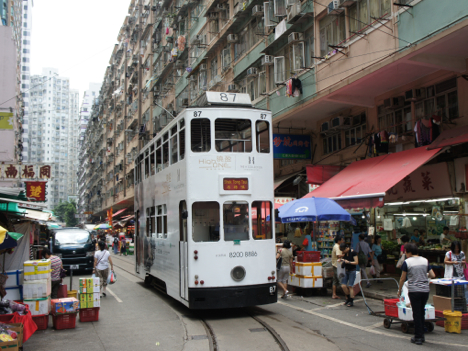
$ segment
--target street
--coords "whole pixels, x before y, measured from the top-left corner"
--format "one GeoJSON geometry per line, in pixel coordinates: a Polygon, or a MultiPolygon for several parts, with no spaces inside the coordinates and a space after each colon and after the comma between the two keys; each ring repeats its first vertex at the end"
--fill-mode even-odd
{"type": "MultiPolygon", "coordinates": [[[[403,334],[397,324],[388,329],[383,328],[383,318],[369,315],[361,297],[357,298],[354,308],[342,306],[342,302],[321,296],[305,297],[295,296],[271,305],[233,310],[191,311],[177,302],[153,289],[145,286],[142,280],[133,275],[133,256],[123,257],[112,255],[119,281],[108,289],[109,293],[101,302],[99,322],[83,323],[77,322],[76,329],[55,331],[50,320],[48,330],[36,332],[25,345],[24,351],[79,350],[220,350],[308,350],[312,349],[343,350],[378,350],[419,349],[419,346],[410,343],[411,334],[403,334]]],[[[451,350],[465,349],[468,342],[468,331],[463,329],[462,334],[447,334],[442,327],[436,326],[434,331],[426,336],[425,348],[451,350]]],[[[367,299],[373,311],[383,311],[382,301],[367,299]]],[[[78,276],[73,278],[73,286],[77,288],[78,276]]],[[[67,276],[65,283],[70,284],[67,276]]]]}

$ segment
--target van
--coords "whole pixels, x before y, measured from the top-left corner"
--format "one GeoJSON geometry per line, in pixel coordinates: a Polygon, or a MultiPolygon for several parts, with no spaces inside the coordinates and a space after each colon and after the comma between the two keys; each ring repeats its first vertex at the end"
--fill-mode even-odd
{"type": "Polygon", "coordinates": [[[52,254],[62,258],[63,267],[68,271],[72,270],[80,270],[92,272],[94,264],[93,262],[94,258],[94,247],[93,247],[91,234],[86,230],[78,228],[64,228],[60,229],[56,229],[52,230],[53,234],[52,254]]]}

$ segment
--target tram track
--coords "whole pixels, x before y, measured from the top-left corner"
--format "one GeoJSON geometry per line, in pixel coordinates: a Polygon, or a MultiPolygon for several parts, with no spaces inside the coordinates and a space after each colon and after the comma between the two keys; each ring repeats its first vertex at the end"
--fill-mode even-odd
{"type": "MultiPolygon", "coordinates": [[[[185,316],[194,318],[200,322],[204,328],[209,344],[209,351],[222,351],[229,349],[229,345],[227,348],[223,346],[221,341],[225,335],[218,328],[222,330],[221,323],[216,323],[217,319],[205,315],[211,312],[203,311],[183,311],[176,311],[176,312],[182,320],[185,316]]],[[[243,318],[247,317],[252,319],[255,323],[256,329],[252,324],[250,329],[246,328],[243,332],[240,329],[237,339],[242,340],[243,338],[242,333],[244,332],[249,334],[253,332],[266,331],[278,347],[279,351],[290,351],[286,343],[275,329],[269,324],[256,315],[255,312],[245,308],[241,313],[243,318]]],[[[113,256],[114,260],[114,266],[119,268],[121,270],[144,281],[144,280],[128,267],[133,264],[118,256],[113,256]]],[[[219,321],[222,322],[227,317],[219,317],[219,321]]],[[[217,316],[217,311],[212,311],[211,314],[217,316]]],[[[175,299],[171,301],[178,304],[175,299]]],[[[176,306],[171,304],[175,310],[176,306]]],[[[257,311],[260,307],[256,307],[257,311]]]]}

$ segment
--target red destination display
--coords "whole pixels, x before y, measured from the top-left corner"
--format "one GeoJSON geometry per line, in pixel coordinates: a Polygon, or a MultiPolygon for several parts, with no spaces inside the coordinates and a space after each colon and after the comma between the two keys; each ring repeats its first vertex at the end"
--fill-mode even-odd
{"type": "Polygon", "coordinates": [[[249,189],[248,180],[247,178],[224,178],[223,181],[223,189],[226,190],[234,190],[232,191],[241,190],[247,190],[249,189]]]}

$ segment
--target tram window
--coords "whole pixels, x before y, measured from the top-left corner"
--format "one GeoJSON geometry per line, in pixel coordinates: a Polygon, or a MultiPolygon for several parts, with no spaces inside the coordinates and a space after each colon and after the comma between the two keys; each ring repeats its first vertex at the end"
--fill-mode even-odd
{"type": "Polygon", "coordinates": [[[158,206],[157,207],[156,217],[157,229],[157,237],[160,238],[167,238],[167,212],[166,205],[160,205],[158,206]]]}
{"type": "Polygon", "coordinates": [[[150,165],[149,160],[149,151],[148,148],[145,152],[145,178],[146,180],[149,176],[149,169],[150,165]]]}
{"type": "Polygon", "coordinates": [[[229,201],[231,202],[225,202],[223,206],[224,236],[224,241],[245,240],[249,240],[249,206],[248,202],[243,201],[235,202],[229,201]]]}
{"type": "Polygon", "coordinates": [[[160,172],[162,169],[162,153],[161,140],[158,140],[157,146],[158,145],[156,152],[156,172],[160,172]]]}
{"type": "Polygon", "coordinates": [[[179,134],[179,160],[183,160],[185,156],[185,129],[180,129],[179,134]]]}
{"type": "Polygon", "coordinates": [[[169,144],[168,133],[166,133],[165,135],[164,133],[163,140],[164,140],[162,148],[163,156],[163,169],[168,167],[169,165],[169,144]]]}
{"type": "Polygon", "coordinates": [[[178,162],[178,146],[177,137],[178,137],[177,133],[170,134],[172,134],[171,141],[171,164],[174,164],[178,162]]]}
{"type": "Polygon", "coordinates": [[[254,201],[252,204],[252,209],[251,213],[252,219],[252,232],[254,240],[259,240],[272,239],[272,220],[274,216],[274,211],[272,210],[272,206],[271,202],[267,201],[254,201]]]}
{"type": "Polygon", "coordinates": [[[268,153],[270,152],[269,123],[265,121],[257,121],[256,124],[256,132],[257,140],[256,138],[257,146],[257,152],[262,153],[268,153]]]}
{"type": "Polygon", "coordinates": [[[251,152],[252,148],[251,121],[246,119],[216,119],[215,124],[215,138],[216,150],[220,152],[251,152]]]}
{"type": "Polygon", "coordinates": [[[220,237],[219,225],[220,219],[219,203],[215,201],[208,202],[195,202],[192,206],[192,239],[196,242],[215,242],[219,241],[220,237]]]}
{"type": "Polygon", "coordinates": [[[151,175],[155,175],[155,156],[154,151],[155,153],[155,148],[154,144],[152,145],[151,145],[150,162],[150,167],[151,175]]]}
{"type": "Polygon", "coordinates": [[[205,118],[201,118],[199,119],[193,119],[191,122],[191,148],[192,152],[206,152],[210,151],[211,147],[211,133],[210,120],[205,118]]]}

